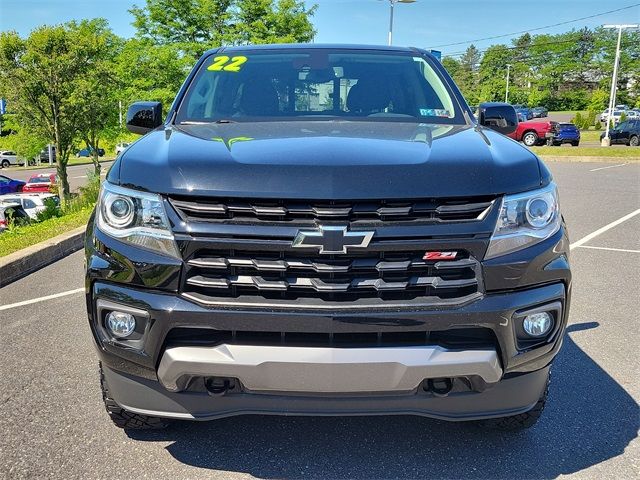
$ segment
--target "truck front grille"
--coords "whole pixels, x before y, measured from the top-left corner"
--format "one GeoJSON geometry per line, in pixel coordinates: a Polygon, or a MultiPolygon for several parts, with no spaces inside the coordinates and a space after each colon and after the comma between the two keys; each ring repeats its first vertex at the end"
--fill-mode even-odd
{"type": "Polygon", "coordinates": [[[286,251],[272,252],[203,249],[198,251],[190,258],[186,259],[186,274],[183,288],[185,293],[189,293],[191,298],[260,296],[266,299],[286,299],[319,298],[325,300],[346,302],[364,298],[377,298],[386,300],[428,297],[436,300],[463,298],[478,292],[478,263],[468,252],[459,251],[455,260],[440,261],[424,260],[425,250],[396,252],[370,251],[356,254],[334,255],[324,255],[286,251]]]}
{"type": "Polygon", "coordinates": [[[178,327],[169,331],[165,340],[165,347],[188,346],[214,346],[223,344],[286,346],[339,347],[386,347],[432,345],[438,345],[448,348],[472,348],[495,347],[497,340],[492,330],[478,327],[462,328],[436,331],[384,330],[365,332],[314,332],[217,330],[210,328],[178,327]]]}
{"type": "Polygon", "coordinates": [[[281,223],[312,224],[318,221],[341,221],[367,223],[378,223],[390,221],[401,222],[456,222],[481,220],[489,210],[494,199],[486,197],[459,199],[438,199],[395,201],[388,200],[370,201],[334,201],[252,200],[243,201],[235,199],[208,199],[173,197],[169,201],[185,221],[200,221],[215,222],[232,220],[236,222],[254,222],[259,221],[281,223]]]}

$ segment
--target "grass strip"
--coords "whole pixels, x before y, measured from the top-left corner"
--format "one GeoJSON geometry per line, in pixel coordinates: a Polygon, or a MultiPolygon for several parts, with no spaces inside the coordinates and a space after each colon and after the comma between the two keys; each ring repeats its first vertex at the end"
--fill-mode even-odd
{"type": "Polygon", "coordinates": [[[51,218],[41,222],[12,228],[0,233],[0,258],[9,254],[22,249],[52,238],[56,236],[87,224],[89,218],[93,209],[91,205],[75,212],[67,214],[61,217],[51,218]]]}
{"type": "Polygon", "coordinates": [[[582,147],[564,146],[552,147],[543,146],[539,147],[532,147],[530,148],[535,154],[543,156],[570,156],[601,157],[623,158],[633,161],[640,160],[640,148],[636,147],[602,147],[598,146],[592,147],[582,147]]]}

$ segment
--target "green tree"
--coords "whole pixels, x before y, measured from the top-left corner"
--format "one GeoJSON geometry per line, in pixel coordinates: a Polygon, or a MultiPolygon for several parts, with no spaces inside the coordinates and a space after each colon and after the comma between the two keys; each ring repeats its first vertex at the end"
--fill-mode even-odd
{"type": "Polygon", "coordinates": [[[13,129],[13,133],[0,137],[0,150],[10,150],[16,152],[19,157],[24,158],[27,163],[29,159],[34,158],[39,152],[43,145],[47,143],[47,138],[40,137],[36,133],[25,128],[20,128],[17,126],[13,129]]]}
{"type": "Polygon", "coordinates": [[[121,80],[115,73],[115,60],[118,52],[124,42],[110,31],[105,20],[99,19],[71,26],[75,34],[84,38],[90,38],[93,44],[93,52],[91,60],[91,66],[85,73],[75,80],[75,87],[70,99],[76,107],[78,124],[78,137],[92,150],[91,155],[94,166],[94,173],[99,176],[101,168],[98,152],[101,138],[114,134],[118,126],[118,103],[117,94],[121,85],[121,80]]]}
{"type": "Polygon", "coordinates": [[[609,99],[609,92],[601,89],[597,89],[592,92],[590,97],[588,106],[589,110],[600,111],[604,110],[607,107],[609,99]]]}
{"type": "Polygon", "coordinates": [[[235,16],[234,35],[235,43],[246,44],[285,43],[310,42],[314,38],[315,32],[309,18],[315,13],[317,7],[314,5],[307,9],[303,1],[295,0],[237,0],[237,12],[235,16]]]}
{"type": "Polygon", "coordinates": [[[445,56],[442,60],[442,64],[449,74],[453,77],[457,74],[460,68],[460,62],[456,59],[450,56],[445,56]]]}
{"type": "Polygon", "coordinates": [[[131,39],[126,41],[115,57],[114,73],[119,82],[114,105],[121,101],[125,107],[134,101],[145,100],[162,102],[164,106],[170,105],[193,64],[193,58],[181,54],[180,49],[177,45],[155,45],[150,40],[138,39],[131,39]]]}
{"type": "MultiPolygon", "coordinates": [[[[507,64],[513,65],[514,61],[513,53],[511,49],[504,45],[495,45],[487,49],[482,58],[478,72],[478,78],[480,86],[479,101],[503,101],[505,96],[506,84],[507,64]]],[[[510,87],[510,101],[513,101],[514,90],[510,87]]],[[[514,79],[510,76],[510,82],[514,79]]]]}
{"type": "Polygon", "coordinates": [[[146,0],[144,7],[134,6],[130,11],[134,17],[133,24],[138,31],[139,37],[160,45],[174,45],[190,56],[198,57],[207,49],[225,45],[262,43],[306,42],[312,40],[315,32],[309,18],[314,14],[316,7],[307,8],[302,0],[146,0]]]}
{"type": "Polygon", "coordinates": [[[224,44],[233,43],[234,39],[231,35],[234,0],[146,0],[144,7],[135,6],[129,10],[134,17],[133,26],[137,29],[139,37],[160,45],[174,45],[191,55],[197,57],[210,48],[224,44]]]}
{"type": "Polygon", "coordinates": [[[55,142],[62,202],[69,192],[66,165],[75,134],[74,113],[68,101],[71,94],[72,82],[87,63],[76,49],[75,42],[69,37],[68,32],[63,26],[48,27],[44,26],[33,31],[26,40],[20,38],[16,32],[0,32],[0,90],[8,99],[21,121],[23,128],[30,129],[55,142]]]}
{"type": "Polygon", "coordinates": [[[27,39],[23,39],[15,32],[0,32],[0,93],[8,99],[19,120],[20,126],[30,132],[30,135],[47,139],[55,144],[60,197],[63,205],[70,192],[67,174],[67,164],[83,120],[83,112],[89,99],[78,93],[78,88],[84,77],[90,76],[101,50],[101,36],[107,33],[106,24],[102,19],[54,26],[42,26],[32,31],[27,39]]]}

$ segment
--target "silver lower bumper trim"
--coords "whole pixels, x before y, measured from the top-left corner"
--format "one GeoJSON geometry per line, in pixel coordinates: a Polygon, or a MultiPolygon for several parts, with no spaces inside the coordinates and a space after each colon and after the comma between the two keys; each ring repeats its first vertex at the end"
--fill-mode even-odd
{"type": "Polygon", "coordinates": [[[306,392],[329,393],[386,392],[405,392],[413,390],[426,378],[478,376],[488,383],[499,382],[502,372],[496,351],[492,349],[455,351],[436,346],[419,346],[372,348],[332,348],[240,345],[223,344],[213,347],[174,347],[166,349],[157,371],[160,382],[170,391],[181,391],[190,377],[198,376],[230,377],[239,379],[247,390],[258,392],[306,392]]]}

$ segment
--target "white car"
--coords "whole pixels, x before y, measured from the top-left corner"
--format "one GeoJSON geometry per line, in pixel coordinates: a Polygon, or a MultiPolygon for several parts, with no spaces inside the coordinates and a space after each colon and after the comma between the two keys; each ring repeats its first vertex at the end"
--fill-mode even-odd
{"type": "Polygon", "coordinates": [[[115,150],[116,156],[120,155],[125,149],[131,145],[131,143],[130,143],[121,142],[116,145],[115,150]]]}
{"type": "Polygon", "coordinates": [[[27,214],[21,206],[17,203],[13,203],[7,202],[6,204],[0,203],[0,233],[1,233],[8,228],[11,221],[26,222],[28,223],[29,218],[27,214]]]}
{"type": "MultiPolygon", "coordinates": [[[[614,110],[613,113],[612,117],[613,119],[615,124],[619,123],[622,114],[627,114],[628,112],[624,110],[614,110]]],[[[606,109],[600,116],[600,122],[605,123],[608,121],[609,117],[609,109],[606,109]]]]}
{"type": "Polygon", "coordinates": [[[8,168],[12,165],[24,165],[24,160],[18,157],[16,153],[12,151],[0,151],[0,167],[4,168],[8,168]]]}
{"type": "Polygon", "coordinates": [[[20,204],[31,219],[37,219],[37,214],[46,209],[46,203],[47,199],[51,199],[56,205],[59,204],[59,198],[57,195],[49,193],[17,193],[13,194],[0,195],[0,204],[5,205],[20,204]]]}

